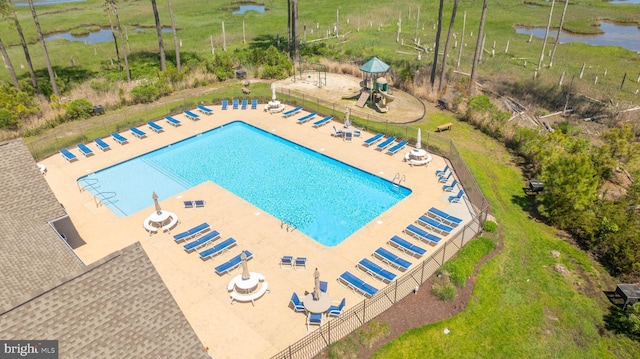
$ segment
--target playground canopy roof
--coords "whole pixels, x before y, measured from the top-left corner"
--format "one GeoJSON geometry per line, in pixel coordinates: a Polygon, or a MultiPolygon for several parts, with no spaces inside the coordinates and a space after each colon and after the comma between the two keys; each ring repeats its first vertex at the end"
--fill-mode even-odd
{"type": "Polygon", "coordinates": [[[374,56],[368,61],[360,67],[360,70],[364,72],[371,73],[385,73],[389,71],[390,66],[381,60],[374,56]]]}

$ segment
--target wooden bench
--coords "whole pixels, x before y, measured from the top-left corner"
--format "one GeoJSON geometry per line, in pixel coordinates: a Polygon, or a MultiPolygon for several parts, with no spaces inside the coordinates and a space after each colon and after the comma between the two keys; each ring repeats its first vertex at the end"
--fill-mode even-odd
{"type": "Polygon", "coordinates": [[[451,130],[453,124],[451,123],[448,123],[438,126],[436,132],[441,132],[445,130],[451,130]]]}

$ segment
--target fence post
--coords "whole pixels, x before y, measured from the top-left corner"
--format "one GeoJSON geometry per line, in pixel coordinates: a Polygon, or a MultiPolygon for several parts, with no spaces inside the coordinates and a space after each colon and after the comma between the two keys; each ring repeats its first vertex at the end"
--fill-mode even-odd
{"type": "Polygon", "coordinates": [[[366,323],[365,322],[366,312],[366,307],[367,301],[366,298],[363,302],[363,307],[362,324],[366,323]]]}
{"type": "MultiPolygon", "coordinates": [[[[442,263],[444,266],[445,260],[445,256],[446,248],[448,241],[445,241],[444,243],[443,250],[442,263]]],[[[463,230],[464,232],[464,227],[463,230]]]]}

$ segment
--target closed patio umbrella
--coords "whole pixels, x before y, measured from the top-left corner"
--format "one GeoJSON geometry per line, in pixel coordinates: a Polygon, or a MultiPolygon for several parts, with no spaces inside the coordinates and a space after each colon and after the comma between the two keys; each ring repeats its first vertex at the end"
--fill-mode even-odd
{"type": "Polygon", "coordinates": [[[350,114],[350,110],[348,107],[345,111],[345,119],[344,126],[345,128],[349,128],[351,124],[350,123],[350,117],[349,119],[350,114]]]}
{"type": "Polygon", "coordinates": [[[417,149],[421,149],[421,130],[422,129],[418,128],[417,137],[417,142],[415,148],[417,149]]]}
{"type": "Polygon", "coordinates": [[[161,208],[158,201],[158,197],[156,193],[154,192],[153,191],[152,197],[154,201],[155,209],[158,214],[160,214],[161,210],[161,208]]]}
{"type": "Polygon", "coordinates": [[[241,254],[242,268],[242,279],[246,280],[250,278],[250,272],[249,274],[247,259],[245,251],[243,250],[241,254]]]}
{"type": "Polygon", "coordinates": [[[314,273],[314,277],[315,283],[313,295],[314,300],[319,300],[320,288],[319,290],[320,284],[320,275],[318,269],[316,268],[314,273]]]}

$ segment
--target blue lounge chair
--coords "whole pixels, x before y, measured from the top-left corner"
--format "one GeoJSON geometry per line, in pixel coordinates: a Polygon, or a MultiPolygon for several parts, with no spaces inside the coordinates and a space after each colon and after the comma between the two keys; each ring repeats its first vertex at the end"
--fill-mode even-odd
{"type": "Polygon", "coordinates": [[[257,109],[258,102],[257,99],[252,99],[251,104],[251,109],[253,110],[257,109]]]}
{"type": "Polygon", "coordinates": [[[332,126],[334,131],[333,132],[331,135],[331,136],[336,137],[341,137],[343,136],[343,132],[340,130],[339,130],[334,126],[332,126]]]}
{"type": "Polygon", "coordinates": [[[248,107],[248,101],[247,99],[243,99],[241,103],[241,108],[242,110],[246,110],[248,107]]]}
{"type": "Polygon", "coordinates": [[[307,329],[309,333],[310,327],[312,325],[314,325],[321,326],[323,317],[322,313],[308,313],[307,322],[307,329]]]}
{"type": "Polygon", "coordinates": [[[313,123],[313,127],[318,128],[328,123],[332,120],[333,117],[331,116],[327,116],[313,123]]]}
{"type": "Polygon", "coordinates": [[[338,281],[342,283],[351,289],[364,296],[369,297],[373,296],[378,290],[378,289],[365,282],[359,278],[348,271],[346,271],[339,276],[338,281]]]}
{"type": "Polygon", "coordinates": [[[285,118],[296,114],[303,109],[301,108],[303,107],[296,107],[292,109],[287,111],[283,112],[283,115],[285,118]]]}
{"type": "Polygon", "coordinates": [[[203,200],[194,200],[196,201],[192,201],[194,202],[194,206],[197,208],[201,208],[205,206],[206,202],[203,200]]]}
{"type": "Polygon", "coordinates": [[[461,199],[464,194],[464,190],[460,189],[462,190],[459,190],[458,194],[454,196],[449,196],[448,200],[449,200],[450,203],[459,203],[461,199]]]}
{"type": "Polygon", "coordinates": [[[419,224],[426,228],[439,233],[446,236],[453,230],[453,228],[435,220],[430,217],[426,215],[422,215],[415,221],[419,224]]]}
{"type": "Polygon", "coordinates": [[[449,165],[447,164],[444,169],[440,170],[436,170],[435,175],[438,177],[440,177],[446,174],[449,170],[449,165]]]}
{"type": "Polygon", "coordinates": [[[384,135],[381,133],[377,133],[377,134],[365,140],[364,140],[363,144],[366,146],[369,146],[376,143],[381,140],[384,135]]]}
{"type": "Polygon", "coordinates": [[[343,298],[339,305],[335,306],[335,305],[330,306],[328,310],[327,311],[327,316],[331,316],[338,317],[340,316],[343,310],[346,305],[346,298],[343,298]]]}
{"type": "Polygon", "coordinates": [[[201,234],[206,231],[210,229],[210,225],[206,222],[204,222],[200,224],[183,232],[174,235],[174,242],[178,242],[189,239],[196,236],[201,234]]]}
{"type": "Polygon", "coordinates": [[[420,258],[427,253],[427,250],[423,248],[413,244],[406,240],[396,235],[394,235],[388,242],[390,246],[394,247],[399,250],[411,255],[411,256],[420,258]]]}
{"type": "Polygon", "coordinates": [[[306,270],[306,266],[307,258],[305,257],[296,257],[294,264],[294,269],[296,269],[299,267],[304,267],[306,270]]]}
{"type": "Polygon", "coordinates": [[[200,237],[195,240],[188,243],[183,246],[186,252],[190,252],[196,249],[206,245],[214,241],[220,237],[220,233],[214,230],[200,237]]]}
{"type": "Polygon", "coordinates": [[[207,107],[202,105],[198,105],[197,108],[198,111],[206,115],[210,115],[214,113],[215,112],[211,109],[207,107]]]}
{"type": "Polygon", "coordinates": [[[450,172],[449,173],[446,177],[444,175],[439,177],[438,182],[441,183],[447,183],[454,173],[450,172]]]}
{"type": "Polygon", "coordinates": [[[232,107],[234,110],[238,109],[239,105],[239,100],[237,99],[233,99],[232,102],[232,107]]]}
{"type": "MultiPolygon", "coordinates": [[[[214,268],[215,272],[219,275],[222,275],[228,273],[240,265],[242,261],[240,253],[226,262],[214,268]]],[[[244,250],[247,260],[249,260],[254,256],[249,250],[244,250]]]]}
{"type": "Polygon", "coordinates": [[[319,284],[319,288],[320,292],[325,293],[329,292],[328,291],[328,282],[324,281],[320,281],[319,284]]]}
{"type": "Polygon", "coordinates": [[[373,277],[386,283],[392,282],[391,281],[396,278],[396,274],[385,269],[380,266],[367,258],[363,258],[359,263],[358,261],[357,267],[362,270],[369,275],[373,277]]]}
{"type": "Polygon", "coordinates": [[[173,117],[171,116],[165,116],[165,118],[169,124],[175,127],[177,127],[181,125],[181,122],[173,117]]]}
{"type": "Polygon", "coordinates": [[[312,119],[316,116],[316,112],[312,112],[302,117],[297,120],[299,124],[302,124],[307,122],[312,119]]]}
{"type": "Polygon", "coordinates": [[[423,229],[413,224],[409,224],[404,230],[404,232],[417,238],[433,246],[435,246],[442,239],[435,235],[430,233],[423,229]]]}
{"type": "Polygon", "coordinates": [[[86,157],[90,156],[94,154],[92,150],[89,147],[82,143],[81,143],[77,145],[78,150],[86,157]]]}
{"type": "Polygon", "coordinates": [[[98,138],[94,140],[94,142],[98,148],[104,152],[105,151],[109,149],[110,149],[110,147],[105,141],[100,138],[98,138]]]}
{"type": "Polygon", "coordinates": [[[292,269],[293,267],[293,263],[294,257],[292,256],[281,256],[280,265],[279,263],[281,270],[283,266],[291,266],[292,269]]]}
{"type": "Polygon", "coordinates": [[[457,179],[453,179],[455,180],[449,185],[445,184],[444,186],[443,184],[443,191],[448,192],[452,192],[457,184],[458,183],[457,179]]]}
{"type": "Polygon", "coordinates": [[[387,153],[391,155],[395,154],[396,153],[405,147],[408,143],[408,141],[402,141],[400,142],[389,149],[387,153]]]}
{"type": "Polygon", "coordinates": [[[224,252],[237,244],[236,240],[231,237],[219,243],[210,248],[204,250],[199,253],[201,259],[204,260],[208,258],[213,257],[224,252]]]}
{"type": "Polygon", "coordinates": [[[200,119],[199,115],[191,111],[187,110],[184,111],[185,116],[191,120],[196,121],[200,119]]]}
{"type": "Polygon", "coordinates": [[[140,139],[143,139],[145,136],[146,138],[146,133],[143,131],[135,127],[130,128],[130,130],[132,134],[140,139]]]}
{"type": "Polygon", "coordinates": [[[295,292],[294,292],[291,297],[290,302],[292,304],[294,312],[304,312],[305,310],[305,308],[303,303],[295,292]]]}
{"type": "Polygon", "coordinates": [[[454,227],[462,223],[462,220],[445,212],[434,207],[432,207],[427,211],[427,215],[428,215],[437,220],[444,223],[454,227]]]}
{"type": "Polygon", "coordinates": [[[150,129],[157,133],[159,133],[163,131],[163,127],[160,125],[154,122],[148,122],[147,124],[150,129]]]}
{"type": "Polygon", "coordinates": [[[395,137],[393,135],[377,145],[377,149],[381,151],[385,149],[389,146],[395,141],[395,137]]]}
{"type": "Polygon", "coordinates": [[[404,271],[411,266],[411,262],[394,254],[383,247],[380,247],[374,251],[373,256],[383,262],[399,270],[404,271]]]}
{"type": "Polygon", "coordinates": [[[353,138],[353,133],[349,131],[348,132],[344,132],[343,139],[346,142],[352,142],[353,138]]]}
{"type": "Polygon", "coordinates": [[[111,134],[112,138],[118,143],[122,145],[128,142],[128,139],[122,135],[116,132],[115,132],[111,134]]]}
{"type": "Polygon", "coordinates": [[[184,208],[188,209],[195,208],[195,204],[194,201],[189,200],[187,201],[183,201],[184,205],[184,208]]]}
{"type": "Polygon", "coordinates": [[[228,100],[225,99],[221,101],[221,110],[227,110],[228,106],[228,100]]]}
{"type": "Polygon", "coordinates": [[[60,150],[60,153],[64,159],[65,158],[68,162],[74,162],[72,161],[77,160],[77,157],[71,152],[67,149],[64,148],[60,150]]]}

